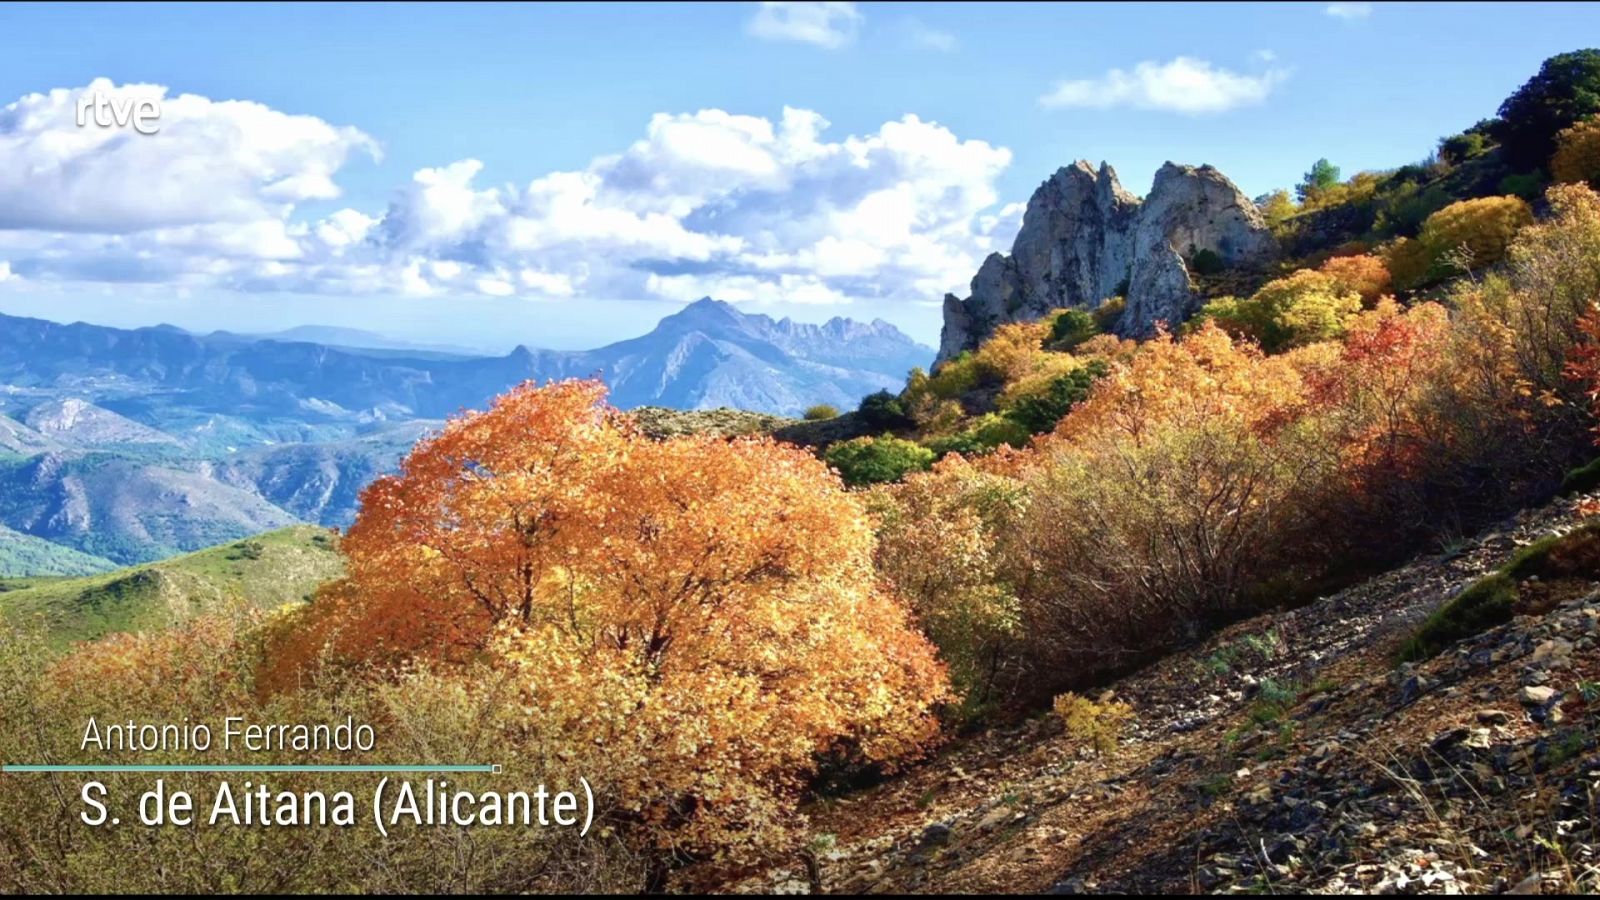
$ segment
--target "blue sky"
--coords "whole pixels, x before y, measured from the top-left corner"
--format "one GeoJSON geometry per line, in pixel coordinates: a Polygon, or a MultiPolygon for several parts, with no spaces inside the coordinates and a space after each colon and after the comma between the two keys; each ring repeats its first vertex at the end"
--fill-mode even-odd
{"type": "Polygon", "coordinates": [[[781,10],[731,3],[699,5],[0,5],[0,172],[0,255],[0,311],[128,325],[168,320],[187,327],[264,330],[317,321],[502,350],[511,344],[583,347],[639,333],[698,290],[725,293],[748,309],[807,319],[881,316],[932,343],[943,290],[960,291],[983,252],[1008,249],[1021,201],[1055,168],[1078,158],[1111,161],[1128,189],[1142,194],[1163,160],[1214,164],[1252,195],[1290,185],[1320,155],[1351,172],[1421,159],[1439,138],[1485,117],[1549,55],[1596,42],[1600,4],[850,4],[781,10]],[[106,91],[157,91],[165,99],[161,134],[60,150],[67,109],[99,77],[106,91]]]}

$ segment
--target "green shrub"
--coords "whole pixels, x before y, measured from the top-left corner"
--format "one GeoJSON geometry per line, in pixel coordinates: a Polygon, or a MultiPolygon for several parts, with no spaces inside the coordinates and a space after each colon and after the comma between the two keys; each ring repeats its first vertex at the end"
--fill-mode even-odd
{"type": "Polygon", "coordinates": [[[1568,495],[1591,492],[1600,487],[1600,456],[1595,459],[1567,472],[1563,479],[1560,491],[1561,495],[1568,495]]]}
{"type": "Polygon", "coordinates": [[[1544,61],[1538,73],[1515,92],[1500,106],[1499,117],[1493,124],[1493,136],[1499,140],[1509,161],[1516,169],[1525,171],[1543,167],[1556,149],[1557,134],[1581,120],[1600,111],[1600,50],[1585,49],[1556,55],[1544,61]]]}
{"type": "Polygon", "coordinates": [[[953,453],[968,455],[988,453],[1003,445],[1019,448],[1026,445],[1033,432],[1009,417],[990,413],[978,418],[969,427],[957,434],[928,441],[927,446],[938,458],[953,453]]]}
{"type": "Polygon", "coordinates": [[[232,561],[249,560],[253,561],[262,559],[264,547],[260,541],[250,540],[240,542],[230,546],[224,558],[232,561]]]}
{"type": "Polygon", "coordinates": [[[1079,368],[1050,380],[1041,392],[1031,393],[1016,398],[1002,412],[1031,434],[1038,434],[1052,430],[1067,412],[1086,397],[1095,382],[1109,371],[1104,361],[1095,359],[1079,368]]]}
{"type": "Polygon", "coordinates": [[[1297,197],[1303,202],[1314,202],[1323,194],[1340,182],[1340,169],[1325,158],[1317,160],[1295,188],[1297,197]]]}
{"type": "Polygon", "coordinates": [[[913,423],[900,397],[885,390],[881,390],[863,398],[856,413],[867,430],[884,431],[908,427],[913,423]]]}
{"type": "Polygon", "coordinates": [[[1101,303],[1092,314],[1097,328],[1103,332],[1110,332],[1114,329],[1126,307],[1125,297],[1129,287],[1129,277],[1125,276],[1118,286],[1117,294],[1101,303]]]}
{"type": "Polygon", "coordinates": [[[1051,329],[1048,345],[1053,350],[1068,351],[1102,331],[1094,315],[1084,310],[1066,309],[1057,313],[1051,324],[1051,329]]]}
{"type": "Polygon", "coordinates": [[[1429,216],[1453,202],[1454,198],[1443,186],[1435,184],[1424,187],[1416,182],[1407,181],[1399,183],[1384,195],[1382,209],[1377,212],[1372,228],[1377,234],[1385,236],[1415,236],[1429,216]]]}
{"type": "Polygon", "coordinates": [[[1319,271],[1303,269],[1263,285],[1248,301],[1232,297],[1219,298],[1207,304],[1195,321],[1196,327],[1209,318],[1230,333],[1256,341],[1264,351],[1271,353],[1319,341],[1342,337],[1347,321],[1362,310],[1361,296],[1333,276],[1319,271]]]}
{"type": "Polygon", "coordinates": [[[1457,165],[1483,153],[1492,145],[1487,134],[1470,130],[1440,140],[1438,150],[1440,157],[1449,164],[1457,165]]]}
{"type": "Polygon", "coordinates": [[[1454,642],[1480,633],[1510,620],[1516,596],[1515,582],[1503,572],[1496,572],[1477,581],[1433,613],[1403,647],[1400,654],[1402,661],[1413,662],[1433,657],[1454,642]]]}
{"type": "Polygon", "coordinates": [[[1498,184],[1498,189],[1501,194],[1515,196],[1530,203],[1536,202],[1542,197],[1548,182],[1539,172],[1529,172],[1509,175],[1501,179],[1498,184]]]}
{"type": "Polygon", "coordinates": [[[898,481],[909,472],[927,470],[935,460],[935,452],[912,441],[901,439],[886,433],[879,437],[863,437],[831,445],[824,455],[825,461],[839,473],[847,485],[857,486],[898,481]]]}
{"type": "Polygon", "coordinates": [[[808,407],[803,414],[804,419],[808,421],[818,421],[836,418],[840,415],[840,411],[834,406],[827,404],[819,404],[808,407]]]}
{"type": "MultiPolygon", "coordinates": [[[[920,392],[945,400],[956,399],[979,386],[983,378],[976,355],[970,351],[965,351],[941,365],[940,367],[921,384],[920,392]]],[[[912,384],[918,384],[917,380],[913,377],[912,384]]]]}
{"type": "Polygon", "coordinates": [[[1224,271],[1225,263],[1222,257],[1214,251],[1208,248],[1202,248],[1196,251],[1192,250],[1189,265],[1189,270],[1201,276],[1217,275],[1224,271]]]}

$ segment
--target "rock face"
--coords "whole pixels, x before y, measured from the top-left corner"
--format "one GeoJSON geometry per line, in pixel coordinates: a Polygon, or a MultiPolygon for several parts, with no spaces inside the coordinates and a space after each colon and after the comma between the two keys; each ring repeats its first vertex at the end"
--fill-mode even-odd
{"type": "Polygon", "coordinates": [[[1010,255],[990,254],[971,283],[971,296],[964,300],[946,294],[939,360],[975,347],[1002,323],[1035,320],[1060,307],[1092,309],[1111,296],[1124,296],[1128,305],[1115,330],[1126,336],[1147,336],[1162,321],[1174,326],[1194,313],[1199,299],[1191,282],[1188,261],[1201,249],[1214,253],[1227,268],[1256,268],[1275,258],[1279,250],[1256,206],[1228,179],[1211,166],[1189,167],[1168,162],[1157,172],[1151,192],[1143,201],[1123,189],[1111,167],[1081,161],[1059,170],[1033,193],[1010,255]]]}

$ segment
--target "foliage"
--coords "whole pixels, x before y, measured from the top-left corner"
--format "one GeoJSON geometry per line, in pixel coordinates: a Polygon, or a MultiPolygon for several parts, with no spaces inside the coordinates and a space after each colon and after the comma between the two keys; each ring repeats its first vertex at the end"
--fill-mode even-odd
{"type": "Polygon", "coordinates": [[[238,603],[264,610],[305,600],[324,582],[343,573],[343,561],[328,530],[313,526],[297,526],[260,535],[246,542],[236,542],[156,562],[83,577],[9,580],[0,607],[0,619],[35,619],[44,623],[51,643],[64,649],[70,642],[95,639],[111,633],[160,629],[180,622],[186,618],[219,611],[238,603]]]}
{"type": "MultiPolygon", "coordinates": [[[[1530,397],[1562,401],[1558,406],[1584,406],[1581,395],[1584,371],[1568,369],[1570,353],[1585,342],[1582,320],[1594,298],[1600,297],[1600,195],[1583,185],[1557,185],[1547,193],[1552,213],[1544,220],[1524,228],[1510,246],[1504,275],[1460,287],[1452,298],[1475,342],[1483,347],[1480,366],[1506,366],[1519,391],[1530,397]]],[[[1570,361],[1582,363],[1582,353],[1570,361]]]]}
{"type": "Polygon", "coordinates": [[[1190,634],[1204,618],[1236,608],[1251,582],[1289,566],[1288,550],[1311,505],[1305,499],[1326,456],[1301,443],[1295,421],[1306,400],[1301,376],[1289,362],[1235,342],[1209,323],[1179,342],[1165,337],[1147,343],[1129,367],[1114,370],[1038,449],[1039,458],[1021,474],[1032,495],[1026,527],[1030,565],[1036,574],[1025,609],[1038,658],[1046,659],[1062,680],[1127,663],[1161,643],[1190,634]]]}
{"type": "Polygon", "coordinates": [[[919,426],[926,427],[929,420],[936,417],[938,407],[945,401],[955,401],[979,386],[981,378],[974,354],[970,351],[965,351],[943,363],[930,375],[917,368],[912,371],[903,395],[905,407],[919,426]]]}
{"type": "MultiPolygon", "coordinates": [[[[578,789],[578,775],[592,779],[597,800],[595,828],[583,839],[569,829],[391,825],[386,837],[359,820],[354,827],[228,827],[226,818],[218,827],[85,827],[76,798],[79,780],[59,776],[7,774],[0,800],[0,891],[108,893],[312,893],[338,890],[379,894],[472,892],[637,891],[645,884],[643,855],[619,837],[617,811],[609,807],[606,755],[595,748],[525,739],[514,687],[507,676],[479,666],[452,677],[416,670],[392,680],[312,681],[293,696],[257,697],[250,688],[258,657],[251,618],[203,617],[158,634],[115,636],[57,660],[38,632],[0,628],[0,758],[104,765],[106,754],[79,746],[85,722],[209,723],[216,731],[225,716],[241,716],[252,722],[343,722],[346,716],[372,725],[380,738],[362,762],[393,765],[450,764],[491,758],[504,767],[504,775],[452,774],[449,786],[475,792],[543,782],[558,790],[578,789]]],[[[137,762],[152,764],[334,764],[350,762],[340,751],[224,751],[219,740],[207,751],[164,750],[140,753],[137,762]]],[[[337,793],[370,799],[381,773],[281,773],[266,777],[272,791],[337,793]]],[[[169,771],[161,776],[168,792],[188,791],[203,816],[221,782],[217,775],[169,771]]],[[[155,783],[148,774],[96,773],[111,797],[128,804],[155,783]]],[[[237,792],[245,779],[229,779],[237,792]]]]}
{"type": "Polygon", "coordinates": [[[1438,150],[1440,158],[1451,165],[1458,165],[1484,153],[1492,146],[1492,139],[1485,131],[1471,129],[1439,140],[1438,150]]]}
{"type": "Polygon", "coordinates": [[[396,475],[377,480],[364,494],[361,514],[344,541],[350,576],[324,590],[305,612],[285,618],[269,657],[269,685],[284,687],[326,667],[434,661],[456,670],[483,660],[514,677],[526,731],[563,747],[605,748],[604,775],[623,817],[646,845],[729,852],[789,841],[793,798],[822,753],[851,751],[867,762],[885,764],[915,756],[937,733],[930,709],[945,698],[945,675],[930,646],[913,628],[903,600],[884,591],[872,567],[874,538],[864,506],[811,453],[767,440],[702,438],[646,439],[605,403],[599,383],[570,381],[512,390],[485,412],[460,417],[412,450],[396,475]]]}
{"type": "Polygon", "coordinates": [[[983,383],[998,384],[1013,381],[1035,371],[1047,353],[1043,345],[1052,336],[1053,319],[1036,322],[1014,322],[1001,325],[990,338],[984,341],[973,355],[972,360],[983,383]]]}
{"type": "Polygon", "coordinates": [[[1560,132],[1557,139],[1557,148],[1550,164],[1551,176],[1558,182],[1586,183],[1600,188],[1600,114],[1588,118],[1560,132]]]}
{"type": "Polygon", "coordinates": [[[705,410],[682,410],[659,407],[636,407],[627,413],[635,425],[646,436],[659,439],[692,435],[712,435],[720,437],[730,437],[767,434],[793,424],[795,420],[764,413],[758,413],[724,407],[705,410]]]}
{"type": "Polygon", "coordinates": [[[909,427],[913,422],[904,404],[899,397],[886,390],[881,390],[863,398],[858,407],[857,414],[865,428],[872,431],[883,431],[909,427]]]}
{"type": "Polygon", "coordinates": [[[1063,309],[1056,312],[1049,320],[1050,329],[1047,345],[1050,349],[1060,351],[1070,351],[1090,338],[1100,333],[1102,329],[1093,314],[1087,311],[1076,309],[1063,309]]]}
{"type": "Polygon", "coordinates": [[[1325,261],[1318,271],[1334,279],[1334,288],[1339,291],[1353,291],[1358,294],[1365,305],[1370,307],[1382,296],[1388,292],[1392,282],[1391,274],[1382,258],[1368,254],[1335,256],[1325,261]]]}
{"type": "Polygon", "coordinates": [[[1362,309],[1362,296],[1346,274],[1335,275],[1327,272],[1303,269],[1265,284],[1250,299],[1223,298],[1211,302],[1204,308],[1203,317],[1218,324],[1233,334],[1253,340],[1268,352],[1276,352],[1295,346],[1338,337],[1343,331],[1347,320],[1362,309]]]}
{"type": "Polygon", "coordinates": [[[1219,275],[1226,267],[1224,260],[1217,252],[1208,248],[1201,248],[1190,253],[1188,269],[1196,274],[1203,276],[1219,275]]]}
{"type": "Polygon", "coordinates": [[[990,413],[979,417],[958,433],[928,440],[925,445],[938,459],[952,453],[968,455],[986,454],[1003,446],[1020,448],[1026,445],[1033,432],[1011,417],[990,413]]]}
{"type": "Polygon", "coordinates": [[[862,437],[831,445],[823,456],[827,464],[839,472],[845,483],[852,486],[860,486],[897,481],[908,473],[927,469],[935,460],[936,452],[915,442],[885,434],[878,437],[862,437]]]}
{"type": "Polygon", "coordinates": [[[1054,712],[1062,721],[1068,735],[1091,748],[1097,756],[1103,756],[1114,751],[1119,744],[1124,727],[1133,716],[1133,709],[1128,705],[1105,695],[1098,702],[1069,692],[1057,696],[1053,703],[1054,712]]]}
{"type": "Polygon", "coordinates": [[[1321,195],[1340,181],[1340,169],[1325,158],[1321,158],[1316,161],[1303,177],[1301,182],[1295,186],[1296,196],[1302,202],[1316,202],[1321,195]]]}
{"type": "Polygon", "coordinates": [[[1394,286],[1403,290],[1410,289],[1422,284],[1427,277],[1432,266],[1431,255],[1419,240],[1403,237],[1391,242],[1384,252],[1382,258],[1386,267],[1390,272],[1394,286]]]}
{"type": "Polygon", "coordinates": [[[1585,49],[1557,55],[1545,60],[1538,73],[1504,101],[1491,131],[1503,148],[1511,165],[1521,170],[1535,169],[1547,164],[1556,148],[1557,135],[1564,129],[1600,112],[1600,50],[1585,49]]]}
{"type": "Polygon", "coordinates": [[[1503,195],[1513,195],[1531,203],[1539,200],[1549,183],[1542,173],[1535,171],[1507,175],[1498,182],[1497,187],[1499,193],[1503,195]]]}
{"type": "Polygon", "coordinates": [[[1012,540],[1027,498],[1019,482],[981,469],[961,457],[949,457],[928,472],[909,475],[903,482],[875,489],[867,496],[878,523],[877,567],[911,603],[918,620],[950,668],[951,682],[961,702],[956,712],[960,720],[973,720],[1005,693],[1005,679],[1015,677],[1016,632],[1021,620],[1005,542],[1012,540]]]}
{"type": "Polygon", "coordinates": [[[1457,201],[1429,216],[1423,226],[1419,240],[1435,267],[1445,263],[1460,270],[1471,270],[1493,265],[1501,260],[1517,231],[1533,221],[1532,212],[1527,203],[1518,197],[1502,196],[1457,201]],[[1462,258],[1451,260],[1450,254],[1462,253],[1462,258]]]}
{"type": "Polygon", "coordinates": [[[1266,196],[1258,206],[1269,228],[1276,232],[1282,229],[1287,220],[1298,212],[1295,204],[1288,191],[1280,189],[1266,196]]]}
{"type": "Polygon", "coordinates": [[[1071,368],[1060,374],[1047,373],[1028,379],[1024,379],[1009,387],[1002,398],[1002,409],[1006,416],[1032,435],[1050,431],[1076,405],[1085,398],[1096,381],[1106,375],[1109,370],[1105,362],[1095,359],[1081,363],[1074,361],[1071,368]]]}
{"type": "Polygon", "coordinates": [[[840,415],[840,411],[834,406],[827,404],[819,404],[808,407],[803,414],[803,418],[808,421],[817,421],[835,418],[840,415]]]}
{"type": "Polygon", "coordinates": [[[1372,230],[1376,235],[1406,237],[1415,236],[1429,216],[1453,202],[1455,198],[1450,190],[1443,184],[1426,184],[1416,181],[1393,179],[1382,195],[1378,208],[1374,214],[1372,230]]]}
{"type": "Polygon", "coordinates": [[[1109,332],[1113,330],[1126,308],[1126,285],[1125,282],[1118,294],[1105,300],[1093,311],[1092,315],[1098,327],[1101,332],[1109,332]]]}

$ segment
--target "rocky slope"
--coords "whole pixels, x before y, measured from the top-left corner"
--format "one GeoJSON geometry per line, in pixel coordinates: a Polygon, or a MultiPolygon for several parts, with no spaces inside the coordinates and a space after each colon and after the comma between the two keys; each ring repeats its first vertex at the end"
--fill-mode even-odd
{"type": "Polygon", "coordinates": [[[109,454],[73,455],[52,452],[0,465],[0,523],[11,529],[122,564],[142,562],[297,523],[296,517],[262,497],[257,491],[224,483],[204,473],[109,454]]]}
{"type": "Polygon", "coordinates": [[[760,872],[692,871],[684,884],[728,890],[879,892],[1359,892],[1414,893],[1593,891],[1600,886],[1600,808],[1600,568],[1570,596],[1466,640],[1419,665],[1396,665],[1400,643],[1441,603],[1536,539],[1573,529],[1581,501],[1565,500],[1519,516],[1447,555],[1428,557],[1307,606],[1242,623],[1111,686],[1112,694],[1133,706],[1137,717],[1118,750],[1097,758],[1066,736],[1052,715],[954,743],[937,758],[874,789],[814,803],[812,865],[785,859],[760,872]]]}
{"type": "Polygon", "coordinates": [[[1098,170],[1085,160],[1059,170],[1032,194],[1010,256],[991,253],[973,279],[968,299],[946,295],[939,359],[946,359],[976,346],[1001,323],[1036,320],[1055,308],[1092,309],[1111,296],[1124,296],[1128,304],[1117,330],[1127,336],[1148,336],[1160,321],[1173,326],[1193,314],[1199,299],[1191,283],[1190,268],[1197,254],[1209,252],[1227,269],[1252,269],[1268,264],[1279,251],[1256,206],[1224,175],[1210,166],[1193,167],[1167,163],[1157,172],[1150,194],[1142,201],[1122,188],[1113,169],[1103,162],[1098,170]]]}
{"type": "Polygon", "coordinates": [[[177,438],[75,397],[68,397],[43,403],[29,410],[23,423],[40,435],[82,448],[112,447],[119,445],[148,444],[182,446],[177,438]]]}

